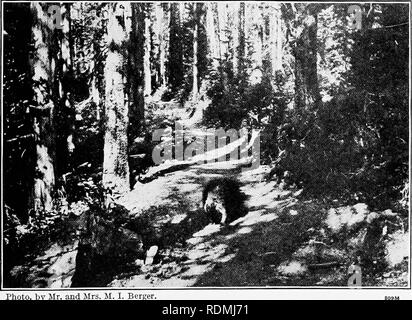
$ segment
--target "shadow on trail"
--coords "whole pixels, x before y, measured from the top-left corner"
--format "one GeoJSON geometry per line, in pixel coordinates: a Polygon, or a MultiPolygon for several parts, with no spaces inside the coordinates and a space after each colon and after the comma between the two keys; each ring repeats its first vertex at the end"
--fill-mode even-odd
{"type": "MultiPolygon", "coordinates": [[[[225,261],[216,263],[212,268],[205,273],[199,276],[193,286],[221,287],[240,286],[278,286],[287,285],[293,283],[294,285],[301,280],[302,284],[307,281],[308,285],[311,281],[310,277],[299,279],[287,279],[280,277],[276,272],[276,268],[282,263],[289,260],[294,252],[304,243],[310,238],[307,230],[318,223],[311,218],[290,219],[287,209],[277,213],[275,218],[271,221],[264,221],[253,223],[253,220],[245,223],[240,223],[233,235],[228,237],[226,244],[228,248],[224,254],[231,257],[225,261]]],[[[274,217],[275,213],[264,213],[261,217],[274,217]]]]}
{"type": "MultiPolygon", "coordinates": [[[[127,275],[119,278],[110,285],[114,287],[137,287],[142,286],[171,287],[204,286],[274,286],[295,284],[304,285],[314,284],[317,276],[308,274],[304,277],[291,277],[287,278],[277,275],[275,271],[280,264],[290,259],[293,253],[309,239],[308,230],[312,227],[319,225],[321,219],[320,215],[304,215],[297,217],[290,215],[288,202],[274,210],[265,210],[253,211],[229,225],[223,226],[212,224],[205,225],[199,230],[202,225],[197,225],[198,232],[190,232],[191,227],[187,226],[185,235],[189,237],[183,247],[171,245],[168,250],[164,250],[160,256],[157,264],[145,270],[145,274],[135,275],[127,275]]],[[[189,221],[185,220],[179,227],[182,227],[189,221]]]]}
{"type": "Polygon", "coordinates": [[[203,228],[208,222],[201,209],[189,211],[187,205],[183,199],[171,199],[176,205],[167,205],[153,206],[137,215],[133,215],[121,206],[122,217],[117,219],[108,219],[91,213],[84,225],[85,230],[80,239],[76,261],[76,268],[72,281],[72,287],[98,287],[107,286],[118,274],[134,274],[141,273],[141,263],[145,260],[146,251],[152,246],[158,246],[159,252],[154,262],[158,263],[162,256],[162,252],[168,248],[185,246],[186,241],[193,233],[203,228]]]}

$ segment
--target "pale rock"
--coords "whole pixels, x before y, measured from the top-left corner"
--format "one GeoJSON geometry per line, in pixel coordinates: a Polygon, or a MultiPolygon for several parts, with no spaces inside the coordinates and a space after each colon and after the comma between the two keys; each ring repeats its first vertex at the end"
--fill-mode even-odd
{"type": "Polygon", "coordinates": [[[326,221],[327,226],[334,232],[336,232],[340,230],[342,226],[342,224],[339,216],[334,208],[330,208],[332,209],[329,209],[326,221]]]}
{"type": "Polygon", "coordinates": [[[278,272],[284,275],[290,275],[288,276],[297,275],[301,275],[307,272],[307,268],[305,265],[298,261],[291,261],[291,262],[283,264],[280,265],[277,269],[278,272]]]}
{"type": "Polygon", "coordinates": [[[390,240],[386,243],[386,254],[385,258],[388,263],[390,267],[392,267],[398,264],[404,260],[404,258],[409,256],[409,233],[405,233],[398,231],[392,235],[390,240]]]}
{"type": "Polygon", "coordinates": [[[158,250],[158,246],[151,246],[148,251],[147,250],[145,264],[147,265],[151,265],[153,262],[153,260],[158,250]]]}
{"type": "Polygon", "coordinates": [[[290,215],[294,216],[298,215],[298,211],[294,210],[290,210],[290,215]]]}
{"type": "Polygon", "coordinates": [[[379,214],[375,212],[370,213],[367,217],[366,220],[368,224],[372,223],[373,221],[379,218],[379,214]]]}
{"type": "Polygon", "coordinates": [[[359,203],[353,206],[353,207],[355,211],[359,214],[363,214],[365,215],[369,214],[370,210],[369,212],[368,205],[364,203],[359,203]]]}
{"type": "Polygon", "coordinates": [[[381,214],[382,216],[389,217],[393,217],[397,216],[397,213],[395,213],[390,209],[386,209],[388,210],[384,210],[381,214]]]}

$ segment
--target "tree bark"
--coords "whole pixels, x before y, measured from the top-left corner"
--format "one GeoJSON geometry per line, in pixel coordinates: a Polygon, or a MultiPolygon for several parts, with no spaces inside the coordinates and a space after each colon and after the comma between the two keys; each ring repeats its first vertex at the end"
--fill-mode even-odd
{"type": "Polygon", "coordinates": [[[145,40],[144,35],[144,3],[132,3],[131,6],[132,13],[131,22],[131,28],[129,52],[129,71],[130,92],[129,96],[131,99],[129,109],[129,120],[131,125],[129,125],[129,135],[130,141],[133,141],[136,137],[140,135],[143,130],[145,113],[144,92],[144,44],[145,40]]]}
{"type": "Polygon", "coordinates": [[[246,51],[248,57],[250,57],[251,62],[248,69],[249,75],[249,82],[253,85],[261,82],[262,77],[263,73],[263,20],[259,9],[259,5],[255,3],[251,3],[246,5],[246,12],[245,14],[247,18],[245,24],[246,34],[248,35],[247,42],[247,47],[246,51]]]}
{"type": "Polygon", "coordinates": [[[258,4],[250,4],[249,12],[252,19],[250,26],[249,34],[253,37],[250,39],[252,44],[252,68],[257,69],[261,69],[263,61],[263,49],[262,51],[263,43],[263,26],[262,28],[263,23],[260,10],[259,9],[258,4]]]}
{"type": "Polygon", "coordinates": [[[216,32],[217,28],[217,21],[215,21],[216,10],[216,3],[212,3],[208,2],[206,5],[206,28],[208,44],[208,49],[209,59],[211,62],[213,70],[218,70],[220,59],[220,54],[218,37],[218,33],[216,32]]]}
{"type": "Polygon", "coordinates": [[[218,43],[220,62],[220,75],[222,79],[224,91],[228,91],[228,76],[223,67],[225,63],[227,58],[228,48],[228,41],[226,33],[227,29],[227,4],[218,2],[216,8],[217,33],[218,35],[218,43]]]}
{"type": "Polygon", "coordinates": [[[144,96],[150,96],[152,91],[151,70],[150,56],[151,48],[151,36],[150,27],[151,23],[150,18],[150,13],[149,4],[146,4],[145,12],[144,27],[144,58],[143,56],[144,64],[144,96]]]}
{"type": "Polygon", "coordinates": [[[107,55],[105,68],[104,72],[106,80],[105,95],[105,115],[106,121],[104,141],[103,183],[105,188],[116,194],[126,191],[130,189],[128,157],[127,153],[128,149],[127,129],[128,125],[128,103],[125,98],[125,83],[123,66],[125,65],[125,54],[124,50],[129,39],[129,35],[125,28],[127,21],[125,13],[129,11],[127,9],[130,4],[123,4],[125,10],[121,9],[118,3],[113,4],[109,4],[109,17],[107,29],[107,40],[109,49],[107,55]]]}
{"type": "Polygon", "coordinates": [[[193,61],[192,70],[193,74],[192,91],[192,96],[193,100],[196,100],[198,93],[199,89],[198,80],[198,32],[199,28],[198,23],[198,4],[196,3],[194,4],[193,13],[194,24],[193,37],[193,61]]]}
{"type": "Polygon", "coordinates": [[[156,31],[155,32],[157,40],[159,65],[157,80],[159,86],[164,87],[167,85],[166,65],[168,57],[169,27],[169,3],[157,3],[155,9],[156,23],[155,27],[156,31]]]}
{"type": "Polygon", "coordinates": [[[59,100],[56,107],[58,109],[56,113],[56,126],[58,130],[56,134],[56,164],[55,168],[56,173],[56,177],[60,177],[70,169],[70,158],[75,148],[73,134],[75,130],[74,123],[74,118],[75,114],[71,92],[73,88],[73,81],[72,54],[72,44],[70,34],[70,16],[71,4],[66,4],[61,6],[62,24],[62,29],[56,31],[60,38],[60,49],[58,61],[58,70],[56,70],[58,81],[58,94],[59,100]]]}
{"type": "Polygon", "coordinates": [[[282,44],[283,46],[282,39],[282,24],[281,15],[280,4],[272,4],[273,14],[270,18],[270,37],[271,49],[270,47],[272,74],[275,76],[277,72],[283,70],[282,63],[283,50],[282,44]]]}
{"type": "Polygon", "coordinates": [[[33,13],[32,37],[34,45],[32,60],[32,76],[35,106],[31,110],[33,117],[33,128],[35,136],[36,150],[35,178],[33,183],[32,206],[36,212],[43,210],[48,211],[52,209],[52,192],[55,182],[55,171],[54,167],[55,157],[55,143],[54,118],[55,106],[52,100],[53,92],[53,84],[55,68],[55,59],[50,58],[49,46],[53,33],[47,13],[40,3],[36,2],[31,3],[31,9],[33,13]]]}
{"type": "Polygon", "coordinates": [[[227,22],[228,8],[228,4],[218,2],[217,5],[217,9],[219,32],[219,37],[220,47],[221,57],[222,61],[226,59],[228,52],[229,39],[228,39],[227,35],[228,27],[227,22]]]}
{"type": "Polygon", "coordinates": [[[238,52],[238,67],[237,67],[239,72],[243,72],[245,67],[245,4],[243,1],[240,5],[238,14],[239,16],[238,22],[239,34],[239,42],[237,50],[238,52]]]}
{"type": "Polygon", "coordinates": [[[183,54],[182,39],[181,14],[181,3],[171,3],[170,6],[170,30],[169,43],[170,51],[169,49],[170,57],[168,63],[168,73],[171,86],[173,90],[177,90],[181,84],[183,80],[183,54]]]}
{"type": "Polygon", "coordinates": [[[232,7],[233,23],[232,35],[233,43],[233,61],[232,59],[233,67],[233,72],[235,76],[238,74],[239,66],[239,47],[240,43],[239,39],[240,27],[239,15],[240,11],[240,4],[238,3],[233,3],[232,7]]]}
{"type": "Polygon", "coordinates": [[[298,27],[296,42],[293,50],[295,58],[295,108],[316,108],[320,98],[317,74],[317,9],[316,5],[306,4],[296,4],[297,8],[297,11],[301,21],[298,21],[300,27],[298,27]]]}

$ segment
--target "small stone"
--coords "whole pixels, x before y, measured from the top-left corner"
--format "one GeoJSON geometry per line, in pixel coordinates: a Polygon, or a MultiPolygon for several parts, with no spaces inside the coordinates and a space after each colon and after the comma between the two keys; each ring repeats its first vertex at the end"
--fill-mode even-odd
{"type": "Polygon", "coordinates": [[[409,233],[404,233],[399,231],[391,235],[390,239],[386,245],[386,256],[385,258],[389,266],[392,267],[402,262],[404,258],[409,256],[409,233]]]}
{"type": "Polygon", "coordinates": [[[282,274],[285,275],[301,275],[307,272],[307,267],[300,262],[298,261],[292,261],[289,263],[280,265],[277,270],[282,274]]]}
{"type": "Polygon", "coordinates": [[[353,208],[358,214],[362,214],[366,215],[370,212],[368,208],[368,205],[364,203],[359,203],[355,205],[354,204],[353,208]]]}
{"type": "Polygon", "coordinates": [[[393,217],[397,216],[397,213],[395,213],[390,209],[388,209],[384,211],[381,214],[384,216],[389,217],[393,217]]]}
{"type": "Polygon", "coordinates": [[[158,250],[158,246],[153,246],[147,251],[145,263],[147,265],[151,265],[153,262],[153,260],[158,250]]]}
{"type": "Polygon", "coordinates": [[[367,223],[369,224],[371,223],[379,217],[379,214],[375,212],[373,212],[369,214],[368,215],[366,219],[367,223]]]}
{"type": "Polygon", "coordinates": [[[330,229],[334,232],[336,232],[340,230],[342,226],[339,216],[336,211],[336,210],[332,208],[328,211],[328,215],[326,221],[326,223],[330,229]]]}
{"type": "Polygon", "coordinates": [[[294,210],[290,210],[290,215],[294,216],[298,215],[298,211],[294,210]]]}
{"type": "Polygon", "coordinates": [[[144,263],[145,262],[141,259],[136,259],[134,262],[135,265],[138,266],[142,266],[144,263]]]}

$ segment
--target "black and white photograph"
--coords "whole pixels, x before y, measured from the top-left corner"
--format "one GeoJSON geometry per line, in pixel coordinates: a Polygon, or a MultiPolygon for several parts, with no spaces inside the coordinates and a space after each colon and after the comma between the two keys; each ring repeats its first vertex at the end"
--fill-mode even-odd
{"type": "Polygon", "coordinates": [[[169,288],[182,297],[194,288],[196,296],[216,293],[216,297],[236,293],[254,296],[259,289],[293,295],[292,289],[302,290],[301,296],[327,291],[331,295],[380,289],[380,297],[399,298],[398,292],[410,294],[410,2],[264,2],[254,1],[178,2],[76,1],[68,2],[2,1],[1,94],[2,149],[1,299],[18,299],[22,293],[48,292],[48,299],[93,299],[93,295],[81,293],[96,290],[96,299],[132,299],[142,299],[144,292],[161,295],[169,288]],[[103,289],[113,294],[101,295],[103,289]]]}

